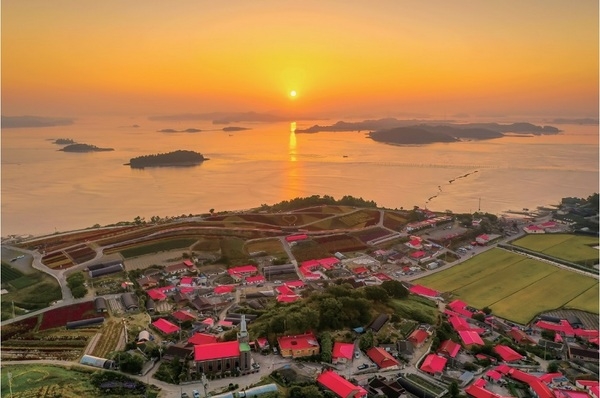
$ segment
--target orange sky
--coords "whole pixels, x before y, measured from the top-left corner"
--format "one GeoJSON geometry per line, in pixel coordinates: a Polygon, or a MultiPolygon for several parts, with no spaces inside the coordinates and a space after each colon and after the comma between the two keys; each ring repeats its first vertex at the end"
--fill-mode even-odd
{"type": "Polygon", "coordinates": [[[415,113],[442,116],[461,112],[471,115],[527,115],[573,117],[598,115],[598,4],[597,0],[565,1],[419,1],[383,0],[375,2],[357,1],[179,1],[146,0],[142,2],[61,0],[2,0],[2,114],[9,115],[75,116],[90,114],[148,115],[190,112],[236,111],[278,111],[283,113],[350,116],[392,116],[415,113]],[[288,93],[295,89],[299,95],[292,101],[288,93]]]}

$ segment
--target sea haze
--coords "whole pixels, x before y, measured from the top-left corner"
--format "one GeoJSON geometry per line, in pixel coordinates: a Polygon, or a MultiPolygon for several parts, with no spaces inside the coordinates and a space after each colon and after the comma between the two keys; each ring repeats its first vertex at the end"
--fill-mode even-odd
{"type": "MultiPolygon", "coordinates": [[[[496,213],[557,203],[564,196],[587,196],[598,191],[598,142],[597,125],[557,125],[563,132],[555,135],[509,136],[492,140],[438,143],[421,146],[400,146],[378,143],[367,137],[367,132],[323,132],[312,134],[292,133],[289,122],[268,124],[241,122],[235,124],[251,130],[226,132],[209,121],[193,120],[103,119],[79,119],[72,125],[38,128],[2,129],[2,234],[42,234],[108,224],[143,217],[204,213],[213,207],[216,211],[246,209],[296,197],[317,194],[338,197],[346,195],[359,196],[390,208],[428,207],[433,210],[476,211],[481,204],[481,211],[496,213]],[[211,159],[196,167],[132,169],[124,164],[136,156],[174,151],[179,149],[196,150],[211,159]],[[58,138],[72,138],[77,142],[116,149],[112,152],[66,153],[51,141],[58,138]],[[169,128],[180,132],[158,132],[169,128]],[[189,128],[202,131],[189,133],[189,128]]],[[[297,128],[309,128],[317,121],[305,121],[297,123],[297,128]]]]}

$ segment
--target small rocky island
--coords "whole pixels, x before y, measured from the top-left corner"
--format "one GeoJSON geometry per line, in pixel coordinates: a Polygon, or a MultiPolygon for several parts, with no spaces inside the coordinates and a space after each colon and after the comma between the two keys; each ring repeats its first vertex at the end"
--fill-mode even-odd
{"type": "Polygon", "coordinates": [[[250,128],[244,127],[232,126],[228,126],[230,127],[224,127],[222,130],[226,132],[230,132],[241,131],[250,130],[250,128]]]}
{"type": "Polygon", "coordinates": [[[59,138],[55,140],[54,139],[54,144],[61,145],[66,145],[75,144],[75,142],[73,139],[67,138],[59,138]]]}
{"type": "Polygon", "coordinates": [[[126,164],[133,168],[158,167],[171,167],[194,166],[200,164],[207,159],[201,154],[193,151],[185,150],[177,150],[177,151],[166,153],[150,155],[146,155],[130,159],[130,163],[126,164]]]}
{"type": "Polygon", "coordinates": [[[83,153],[90,152],[97,152],[110,151],[114,151],[114,149],[112,148],[101,148],[94,145],[74,143],[75,144],[72,144],[68,145],[58,151],[71,152],[83,153]]]}

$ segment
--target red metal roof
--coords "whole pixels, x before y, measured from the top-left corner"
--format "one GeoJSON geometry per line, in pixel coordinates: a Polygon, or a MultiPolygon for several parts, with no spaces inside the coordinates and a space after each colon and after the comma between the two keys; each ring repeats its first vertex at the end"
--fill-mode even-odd
{"type": "Polygon", "coordinates": [[[242,266],[235,267],[228,269],[228,273],[231,275],[243,274],[248,273],[256,273],[258,270],[256,266],[252,265],[246,265],[242,266]]]}
{"type": "Polygon", "coordinates": [[[318,341],[312,332],[309,332],[301,335],[289,336],[283,336],[278,338],[279,347],[283,350],[293,349],[294,350],[311,348],[312,347],[319,347],[318,341]]]}
{"type": "Polygon", "coordinates": [[[277,292],[284,295],[295,295],[295,292],[285,285],[281,285],[281,286],[276,287],[277,292]]]}
{"type": "Polygon", "coordinates": [[[297,288],[301,288],[305,286],[304,282],[300,280],[296,280],[294,281],[290,281],[283,283],[287,286],[293,289],[297,288]]]}
{"type": "Polygon", "coordinates": [[[235,285],[219,285],[221,286],[216,286],[214,289],[214,293],[217,294],[224,294],[232,292],[235,288],[235,285]]]}
{"type": "Polygon", "coordinates": [[[326,388],[332,391],[341,398],[361,398],[367,396],[367,391],[362,388],[351,383],[333,371],[331,370],[326,370],[317,377],[317,382],[326,388]]]}
{"type": "Polygon", "coordinates": [[[451,358],[455,358],[459,351],[460,351],[461,345],[451,340],[447,340],[443,342],[442,342],[437,352],[440,353],[444,353],[451,357],[451,358]]]}
{"type": "Polygon", "coordinates": [[[240,353],[239,344],[237,341],[229,341],[231,342],[214,343],[210,344],[196,345],[194,347],[194,361],[204,361],[225,358],[239,357],[240,353]]]}
{"type": "Polygon", "coordinates": [[[523,359],[523,355],[520,354],[512,349],[511,347],[503,345],[498,345],[494,347],[494,351],[498,354],[499,354],[503,361],[508,362],[517,361],[523,359]]]}
{"type": "Polygon", "coordinates": [[[414,294],[419,295],[430,297],[438,297],[440,293],[437,291],[426,287],[421,285],[415,285],[411,287],[410,287],[409,291],[414,294]]]}
{"type": "Polygon", "coordinates": [[[185,266],[190,267],[194,265],[194,263],[190,260],[184,260],[183,263],[185,266]]]}
{"type": "Polygon", "coordinates": [[[334,359],[339,358],[341,358],[352,359],[354,350],[354,344],[350,343],[335,342],[333,348],[333,352],[332,356],[334,359]]]}
{"type": "Polygon", "coordinates": [[[373,275],[374,276],[381,280],[381,281],[385,281],[392,280],[387,274],[381,272],[373,275]]]}
{"type": "Polygon", "coordinates": [[[330,269],[335,265],[340,263],[340,261],[335,257],[326,257],[328,258],[323,258],[318,260],[319,264],[326,269],[330,269]]]}
{"type": "Polygon", "coordinates": [[[157,301],[161,301],[166,299],[167,297],[164,293],[159,290],[155,289],[153,289],[148,291],[147,292],[148,296],[154,300],[157,301]]]}
{"type": "Polygon", "coordinates": [[[425,256],[427,254],[423,251],[417,251],[410,254],[410,257],[415,258],[420,258],[425,256]]]}
{"type": "Polygon", "coordinates": [[[352,270],[356,274],[368,273],[370,271],[365,267],[358,267],[352,270]]]}
{"type": "Polygon", "coordinates": [[[166,320],[166,319],[161,318],[152,323],[153,326],[162,332],[166,334],[171,334],[177,332],[180,328],[176,325],[166,320]]]}
{"type": "Polygon", "coordinates": [[[217,338],[213,335],[201,333],[197,333],[188,339],[188,344],[198,345],[209,344],[217,343],[217,338]]]}
{"type": "Polygon", "coordinates": [[[373,347],[366,352],[366,353],[369,358],[374,362],[375,362],[380,369],[396,366],[400,364],[395,358],[384,349],[380,347],[373,347]]]}
{"type": "Polygon", "coordinates": [[[422,343],[427,339],[429,335],[428,334],[425,330],[421,329],[416,329],[409,335],[408,340],[418,345],[422,343]]]}
{"type": "Polygon", "coordinates": [[[200,323],[202,323],[208,325],[214,325],[214,320],[211,318],[207,318],[205,319],[200,323]]]}
{"type": "Polygon", "coordinates": [[[494,370],[488,370],[485,375],[490,378],[496,381],[500,380],[502,378],[502,374],[494,370]]]}
{"type": "Polygon", "coordinates": [[[301,298],[301,296],[297,295],[280,295],[282,294],[278,295],[276,299],[278,302],[289,303],[294,302],[301,298]]]}
{"type": "Polygon", "coordinates": [[[265,282],[265,280],[264,276],[260,275],[257,275],[255,276],[246,277],[245,279],[246,283],[251,284],[256,283],[260,283],[265,282]]]}
{"type": "Polygon", "coordinates": [[[540,320],[534,325],[541,329],[549,330],[557,332],[562,333],[566,336],[574,336],[575,332],[569,323],[565,320],[561,320],[559,324],[540,320]]]}
{"type": "Polygon", "coordinates": [[[320,265],[319,261],[315,259],[313,259],[311,260],[303,261],[301,264],[301,268],[304,268],[310,270],[314,268],[319,267],[320,265]]]}
{"type": "Polygon", "coordinates": [[[197,319],[197,317],[190,312],[186,310],[180,310],[173,313],[172,316],[178,320],[183,322],[197,319]]]}
{"type": "Polygon", "coordinates": [[[438,373],[442,373],[447,362],[447,358],[439,356],[435,354],[429,354],[425,359],[422,364],[420,368],[423,371],[433,374],[438,373]]]}
{"type": "Polygon", "coordinates": [[[458,332],[460,337],[464,344],[468,346],[471,345],[484,345],[484,343],[480,336],[474,331],[470,330],[466,330],[464,331],[460,331],[458,332]]]}

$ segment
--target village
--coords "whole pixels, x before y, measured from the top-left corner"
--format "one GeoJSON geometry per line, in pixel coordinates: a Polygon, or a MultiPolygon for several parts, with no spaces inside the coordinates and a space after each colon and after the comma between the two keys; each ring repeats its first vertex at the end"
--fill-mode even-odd
{"type": "MultiPolygon", "coordinates": [[[[333,256],[296,260],[297,250],[312,240],[340,240],[334,235],[311,236],[309,231],[259,239],[254,246],[265,250],[251,251],[249,264],[228,267],[218,263],[217,251],[171,251],[122,259],[116,252],[74,268],[71,273],[84,273],[88,295],[82,299],[93,304],[96,315],[65,322],[66,329],[86,328],[112,321],[122,327],[121,337],[110,352],[94,350],[101,338],[87,346],[79,362],[85,365],[123,370],[126,360],[139,365],[134,373],[139,380],[176,385],[194,395],[231,383],[249,385],[246,380],[260,381],[265,376],[284,386],[315,384],[340,397],[458,396],[460,390],[474,398],[491,398],[513,396],[599,398],[597,381],[598,341],[597,317],[580,315],[581,311],[566,311],[538,316],[526,325],[499,317],[489,307],[477,308],[445,292],[420,284],[419,279],[459,264],[510,240],[529,234],[569,232],[569,225],[551,217],[505,222],[505,229],[474,235],[483,219],[473,218],[468,226],[449,215],[423,211],[422,221],[406,222],[395,231],[385,227],[368,229],[356,235],[367,250],[335,251],[333,256]],[[426,315],[404,316],[382,311],[363,324],[357,323],[344,330],[321,333],[314,329],[300,330],[302,323],[289,317],[280,328],[271,323],[256,328],[270,308],[276,312],[319,295],[330,295],[336,285],[359,296],[382,301],[412,297],[426,315]],[[558,363],[570,364],[559,372],[558,363]]],[[[217,396],[235,396],[228,392],[217,396]]],[[[386,308],[377,304],[373,308],[386,308]]]]}

